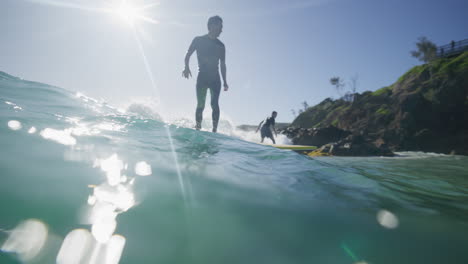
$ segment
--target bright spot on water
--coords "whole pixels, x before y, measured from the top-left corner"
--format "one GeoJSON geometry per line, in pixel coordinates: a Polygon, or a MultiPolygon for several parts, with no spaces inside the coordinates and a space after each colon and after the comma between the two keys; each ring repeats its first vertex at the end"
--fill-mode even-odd
{"type": "Polygon", "coordinates": [[[88,136],[100,134],[102,132],[97,128],[92,126],[88,126],[87,124],[78,123],[77,122],[76,127],[71,128],[72,132],[71,133],[76,136],[79,136],[88,135],[88,136]]]}
{"type": "Polygon", "coordinates": [[[115,211],[115,207],[110,204],[98,203],[93,207],[90,219],[92,223],[91,233],[98,242],[103,243],[107,242],[114,232],[117,224],[115,219],[116,219],[117,214],[115,211]]]}
{"type": "Polygon", "coordinates": [[[94,237],[98,242],[102,243],[106,243],[115,231],[117,223],[116,222],[115,217],[113,217],[109,215],[108,217],[104,217],[99,219],[92,225],[91,231],[94,237]]]}
{"type": "Polygon", "coordinates": [[[81,99],[86,102],[90,101],[98,103],[96,102],[98,101],[92,98],[87,96],[80,92],[77,92],[75,95],[76,97],[81,99]]]}
{"type": "Polygon", "coordinates": [[[9,121],[8,122],[8,127],[13,130],[18,130],[22,128],[22,126],[20,122],[16,120],[11,120],[9,121]]]}
{"type": "Polygon", "coordinates": [[[133,192],[126,187],[122,185],[118,185],[117,188],[103,184],[94,188],[94,195],[97,201],[112,204],[115,208],[120,210],[125,211],[132,207],[135,203],[134,196],[133,192]]]}
{"type": "Polygon", "coordinates": [[[80,122],[80,118],[78,117],[67,117],[64,119],[66,119],[65,121],[72,124],[76,124],[74,125],[78,124],[79,120],[80,122]]]}
{"type": "Polygon", "coordinates": [[[106,253],[105,260],[105,264],[115,264],[119,263],[120,258],[124,248],[126,240],[123,236],[117,235],[113,235],[108,243],[106,253]]]}
{"type": "Polygon", "coordinates": [[[28,131],[29,134],[33,134],[38,130],[34,127],[35,126],[31,127],[28,131]]]}
{"type": "Polygon", "coordinates": [[[124,162],[118,158],[117,154],[113,154],[109,158],[95,161],[95,165],[99,166],[106,174],[107,178],[107,182],[93,188],[93,195],[88,198],[88,202],[92,207],[89,216],[89,221],[92,225],[91,232],[95,239],[101,243],[107,243],[107,242],[114,232],[117,224],[116,219],[117,215],[123,211],[126,211],[133,206],[135,203],[134,195],[130,187],[121,184],[122,180],[126,180],[126,176],[121,175],[121,171],[124,167],[124,162]]]}
{"type": "Polygon", "coordinates": [[[147,176],[152,174],[151,166],[147,163],[144,161],[139,161],[135,166],[135,173],[138,175],[143,176],[147,176]]]}
{"type": "Polygon", "coordinates": [[[397,216],[390,212],[386,210],[380,210],[377,214],[377,220],[383,227],[391,229],[398,227],[399,223],[397,216]]]}
{"type": "Polygon", "coordinates": [[[120,260],[126,241],[125,237],[118,235],[111,236],[106,243],[102,244],[94,239],[89,231],[84,229],[75,229],[67,235],[62,244],[56,259],[57,264],[118,264],[120,260]]]}
{"type": "Polygon", "coordinates": [[[96,200],[92,205],[87,212],[84,212],[83,219],[83,223],[92,225],[93,223],[98,221],[98,219],[104,217],[109,214],[111,214],[116,215],[114,211],[115,211],[115,206],[111,205],[112,204],[100,203],[96,198],[96,200]]]}
{"type": "Polygon", "coordinates": [[[89,205],[94,205],[96,202],[96,197],[93,195],[88,197],[88,201],[87,201],[89,205]]]}
{"type": "Polygon", "coordinates": [[[11,233],[1,248],[2,251],[16,253],[22,260],[27,261],[31,260],[39,254],[45,243],[47,239],[48,235],[48,230],[45,224],[38,220],[34,219],[28,219],[28,220],[21,222],[11,233]]]}
{"type": "Polygon", "coordinates": [[[50,128],[46,128],[40,132],[40,134],[43,138],[55,141],[61,144],[66,145],[74,145],[76,144],[76,140],[75,138],[71,136],[71,130],[69,129],[61,130],[57,130],[50,128]]]}
{"type": "Polygon", "coordinates": [[[101,123],[95,126],[95,128],[102,130],[115,131],[119,131],[121,130],[126,126],[117,124],[116,123],[104,122],[105,123],[101,123]]]}
{"type": "Polygon", "coordinates": [[[65,238],[62,244],[56,259],[58,264],[70,264],[74,263],[78,264],[82,262],[87,254],[87,249],[88,251],[93,241],[91,235],[88,230],[82,229],[75,229],[69,233],[65,238]]]}
{"type": "Polygon", "coordinates": [[[72,134],[76,136],[91,135],[91,130],[88,128],[84,126],[79,126],[72,129],[72,134]]]}
{"type": "Polygon", "coordinates": [[[13,109],[18,110],[23,110],[22,107],[19,106],[14,103],[7,101],[4,102],[7,104],[13,106],[13,109]]]}
{"type": "Polygon", "coordinates": [[[121,176],[120,172],[123,168],[123,161],[118,158],[117,154],[112,154],[109,158],[104,160],[100,160],[100,164],[101,170],[105,171],[106,173],[107,178],[108,182],[111,186],[115,186],[121,182],[121,176]]]}

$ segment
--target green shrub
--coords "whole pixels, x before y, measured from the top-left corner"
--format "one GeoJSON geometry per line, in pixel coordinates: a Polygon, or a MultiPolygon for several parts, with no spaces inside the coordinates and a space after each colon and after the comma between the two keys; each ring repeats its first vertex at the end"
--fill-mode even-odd
{"type": "Polygon", "coordinates": [[[377,90],[373,92],[372,93],[373,96],[379,96],[383,94],[391,91],[392,90],[392,86],[387,86],[389,87],[384,87],[377,90]]]}
{"type": "Polygon", "coordinates": [[[390,111],[386,105],[382,106],[376,111],[377,114],[382,115],[386,115],[390,114],[390,111]]]}

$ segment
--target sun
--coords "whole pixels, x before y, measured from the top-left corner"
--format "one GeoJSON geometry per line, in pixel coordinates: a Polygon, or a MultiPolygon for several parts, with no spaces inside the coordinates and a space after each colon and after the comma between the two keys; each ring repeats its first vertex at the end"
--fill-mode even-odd
{"type": "Polygon", "coordinates": [[[153,24],[157,24],[157,21],[149,17],[145,16],[144,11],[147,9],[152,7],[156,5],[156,3],[154,3],[142,6],[137,6],[131,2],[126,0],[122,0],[119,4],[113,7],[111,12],[119,17],[127,23],[132,25],[139,21],[143,21],[148,22],[153,24]]]}
{"type": "Polygon", "coordinates": [[[127,22],[131,24],[134,24],[138,17],[142,16],[142,14],[139,14],[139,10],[134,6],[131,4],[124,1],[119,5],[121,6],[116,7],[115,11],[114,11],[116,15],[123,19],[127,22]]]}

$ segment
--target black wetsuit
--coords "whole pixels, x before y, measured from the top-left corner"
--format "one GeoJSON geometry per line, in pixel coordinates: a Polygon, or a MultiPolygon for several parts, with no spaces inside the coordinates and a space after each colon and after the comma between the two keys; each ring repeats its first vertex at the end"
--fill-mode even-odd
{"type": "Polygon", "coordinates": [[[273,139],[272,130],[271,132],[271,127],[274,127],[275,123],[275,118],[273,117],[268,117],[264,123],[261,128],[261,136],[262,138],[267,137],[273,139]]]}
{"type": "Polygon", "coordinates": [[[203,117],[203,112],[205,105],[207,90],[210,89],[213,126],[213,131],[216,131],[220,115],[220,111],[218,102],[221,89],[221,83],[218,66],[220,60],[225,60],[225,45],[218,39],[212,39],[207,35],[195,37],[189,48],[189,52],[196,50],[199,70],[196,87],[197,101],[196,116],[196,128],[200,130],[203,117]]]}

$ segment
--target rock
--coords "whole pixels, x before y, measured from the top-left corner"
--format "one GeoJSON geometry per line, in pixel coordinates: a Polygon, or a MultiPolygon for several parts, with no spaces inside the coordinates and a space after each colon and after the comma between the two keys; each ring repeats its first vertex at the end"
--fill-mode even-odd
{"type": "Polygon", "coordinates": [[[338,142],[334,143],[325,144],[315,151],[308,154],[310,156],[394,156],[394,153],[390,150],[386,144],[380,141],[380,145],[378,146],[374,143],[367,140],[361,135],[351,135],[338,142]]]}
{"type": "Polygon", "coordinates": [[[346,137],[351,134],[350,132],[337,128],[333,126],[329,126],[324,128],[295,129],[291,130],[288,136],[292,139],[293,143],[297,145],[310,145],[319,147],[328,143],[336,142],[346,137]]]}
{"type": "Polygon", "coordinates": [[[362,140],[354,141],[353,139],[349,140],[350,139],[345,139],[335,144],[334,148],[332,150],[331,155],[338,156],[394,156],[394,153],[390,150],[386,144],[382,144],[379,146],[367,141],[360,141],[362,140]]]}
{"type": "Polygon", "coordinates": [[[309,153],[309,156],[326,156],[330,155],[339,156],[393,156],[393,153],[386,144],[384,139],[380,138],[376,140],[364,130],[356,131],[353,135],[351,132],[340,129],[333,126],[329,126],[324,128],[295,128],[291,127],[286,129],[284,132],[288,137],[292,138],[293,143],[299,145],[311,145],[319,147],[316,151],[309,153]]]}

